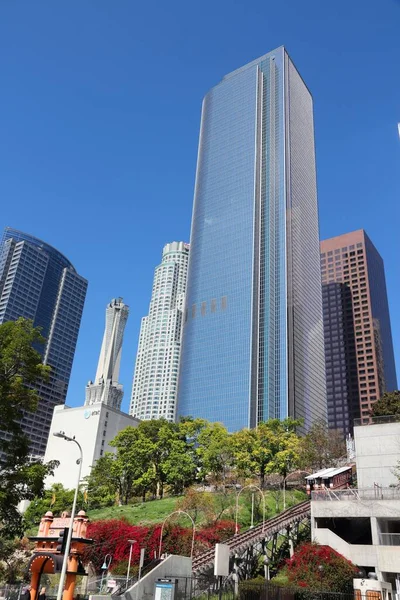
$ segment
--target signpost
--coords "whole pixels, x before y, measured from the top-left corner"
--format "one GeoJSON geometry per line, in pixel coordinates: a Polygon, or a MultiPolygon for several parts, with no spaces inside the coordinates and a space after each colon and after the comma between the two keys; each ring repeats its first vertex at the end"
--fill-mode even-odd
{"type": "Polygon", "coordinates": [[[175,600],[175,595],[176,579],[169,579],[165,578],[163,579],[158,579],[155,584],[155,589],[154,600],[175,600]]]}

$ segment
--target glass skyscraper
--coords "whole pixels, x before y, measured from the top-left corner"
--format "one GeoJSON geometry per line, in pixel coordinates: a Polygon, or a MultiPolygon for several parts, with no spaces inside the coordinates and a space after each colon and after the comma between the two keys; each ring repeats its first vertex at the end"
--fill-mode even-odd
{"type": "Polygon", "coordinates": [[[203,103],[193,213],[184,329],[178,393],[178,413],[222,422],[231,430],[254,426],[269,418],[284,418],[288,415],[303,418],[306,429],[316,418],[326,418],[326,400],[318,225],[312,97],[285,49],[281,47],[229,74],[206,95],[203,103]]]}
{"type": "MultiPolygon", "coordinates": [[[[48,382],[40,384],[38,390],[40,399],[36,413],[26,413],[23,420],[23,427],[31,442],[31,451],[33,455],[44,455],[54,406],[65,402],[86,293],[87,281],[78,274],[68,259],[53,247],[30,235],[7,227],[4,231],[0,248],[0,323],[24,317],[33,321],[34,325],[42,327],[42,334],[46,341],[45,346],[39,349],[43,355],[44,364],[50,365],[52,369],[48,382]]],[[[5,431],[1,435],[8,435],[5,431]]]]}

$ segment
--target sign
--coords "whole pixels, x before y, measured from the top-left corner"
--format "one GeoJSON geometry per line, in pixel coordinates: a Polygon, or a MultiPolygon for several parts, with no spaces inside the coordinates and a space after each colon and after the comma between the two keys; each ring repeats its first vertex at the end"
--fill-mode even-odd
{"type": "Polygon", "coordinates": [[[155,584],[155,589],[154,600],[174,600],[175,596],[175,580],[169,579],[158,579],[155,584]]]}
{"type": "Polygon", "coordinates": [[[145,556],[145,548],[141,548],[140,557],[139,567],[143,567],[145,556]]]}
{"type": "Polygon", "coordinates": [[[60,530],[62,530],[66,528],[69,528],[70,524],[70,517],[66,517],[68,518],[54,518],[51,524],[48,534],[49,537],[58,537],[60,533],[60,530]]]}
{"type": "Polygon", "coordinates": [[[215,548],[214,574],[214,576],[229,576],[229,555],[230,549],[227,544],[220,544],[216,543],[215,548]]]}
{"type": "Polygon", "coordinates": [[[96,416],[100,415],[100,410],[98,410],[86,409],[83,414],[85,419],[89,419],[92,416],[96,416]]]}
{"type": "Polygon", "coordinates": [[[117,585],[117,583],[115,579],[108,579],[107,583],[107,587],[111,588],[115,588],[117,585]]]}

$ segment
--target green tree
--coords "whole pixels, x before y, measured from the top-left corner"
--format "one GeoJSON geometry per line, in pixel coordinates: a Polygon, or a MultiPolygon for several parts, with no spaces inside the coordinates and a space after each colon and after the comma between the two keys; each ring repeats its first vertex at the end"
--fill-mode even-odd
{"type": "Polygon", "coordinates": [[[335,466],[338,460],[346,456],[346,448],[342,433],[337,430],[328,429],[327,423],[322,420],[317,420],[310,428],[307,434],[300,440],[300,467],[310,471],[315,471],[324,468],[335,466]]]}
{"type": "Polygon", "coordinates": [[[11,537],[20,533],[22,528],[22,519],[17,509],[18,503],[23,500],[30,500],[43,494],[43,484],[45,476],[53,472],[56,462],[45,465],[40,461],[29,462],[29,441],[22,428],[21,421],[25,411],[35,411],[38,399],[38,393],[32,386],[40,380],[48,377],[49,367],[42,365],[40,353],[34,348],[44,343],[39,328],[34,328],[31,321],[22,318],[0,325],[0,422],[2,430],[8,432],[6,437],[0,436],[0,536],[4,538],[11,537]]]}
{"type": "Polygon", "coordinates": [[[118,470],[115,464],[115,455],[110,452],[106,452],[103,456],[98,459],[92,468],[89,476],[85,477],[86,483],[88,508],[97,508],[114,505],[117,499],[123,496],[123,480],[119,475],[118,470]]]}
{"type": "MultiPolygon", "coordinates": [[[[39,525],[41,519],[47,511],[52,511],[54,515],[59,515],[64,511],[70,511],[72,507],[75,490],[71,490],[64,488],[62,484],[56,483],[44,492],[43,497],[37,497],[33,499],[24,514],[25,529],[31,529],[39,525]]],[[[78,504],[84,509],[85,503],[83,487],[78,494],[78,504]]]]}
{"type": "Polygon", "coordinates": [[[164,419],[141,422],[137,428],[129,427],[118,433],[110,445],[115,448],[115,453],[108,453],[97,462],[88,479],[88,492],[89,502],[111,497],[116,495],[120,504],[127,504],[132,497],[140,494],[144,502],[148,493],[155,497],[163,498],[165,486],[169,486],[170,490],[176,494],[180,493],[195,481],[196,471],[196,454],[193,447],[194,441],[188,442],[186,436],[190,430],[191,435],[197,426],[192,423],[183,425],[168,422],[164,419]]]}
{"type": "Polygon", "coordinates": [[[392,392],[385,392],[379,400],[374,403],[371,412],[371,417],[392,416],[400,417],[400,391],[397,390],[392,392]]]}
{"type": "Polygon", "coordinates": [[[27,564],[31,556],[32,551],[31,546],[27,538],[19,539],[5,539],[0,537],[0,582],[3,582],[7,584],[12,584],[22,580],[26,575],[27,564]]]}
{"type": "Polygon", "coordinates": [[[209,423],[207,422],[200,432],[197,438],[197,454],[199,458],[199,475],[201,479],[209,478],[217,487],[220,484],[226,484],[228,477],[232,470],[234,463],[233,446],[232,448],[231,437],[226,428],[220,423],[209,423]]]}
{"type": "Polygon", "coordinates": [[[256,475],[259,479],[260,488],[264,487],[266,474],[278,473],[284,477],[292,470],[297,468],[299,460],[299,438],[296,433],[296,429],[302,422],[291,418],[285,420],[271,419],[258,425],[256,429],[244,429],[232,434],[232,443],[238,473],[244,477],[251,477],[256,475]]]}

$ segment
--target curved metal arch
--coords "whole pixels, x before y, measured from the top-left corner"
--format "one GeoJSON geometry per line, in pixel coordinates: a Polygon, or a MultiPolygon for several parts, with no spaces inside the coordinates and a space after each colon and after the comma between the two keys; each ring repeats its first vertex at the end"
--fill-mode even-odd
{"type": "Polygon", "coordinates": [[[196,529],[194,521],[192,517],[185,511],[181,510],[176,510],[178,511],[174,511],[167,516],[164,520],[162,524],[160,535],[159,550],[159,558],[161,558],[161,554],[163,534],[165,524],[173,515],[178,514],[183,514],[187,516],[190,520],[192,524],[192,536],[191,551],[190,558],[194,557],[193,556],[195,536],[196,529]]]}

